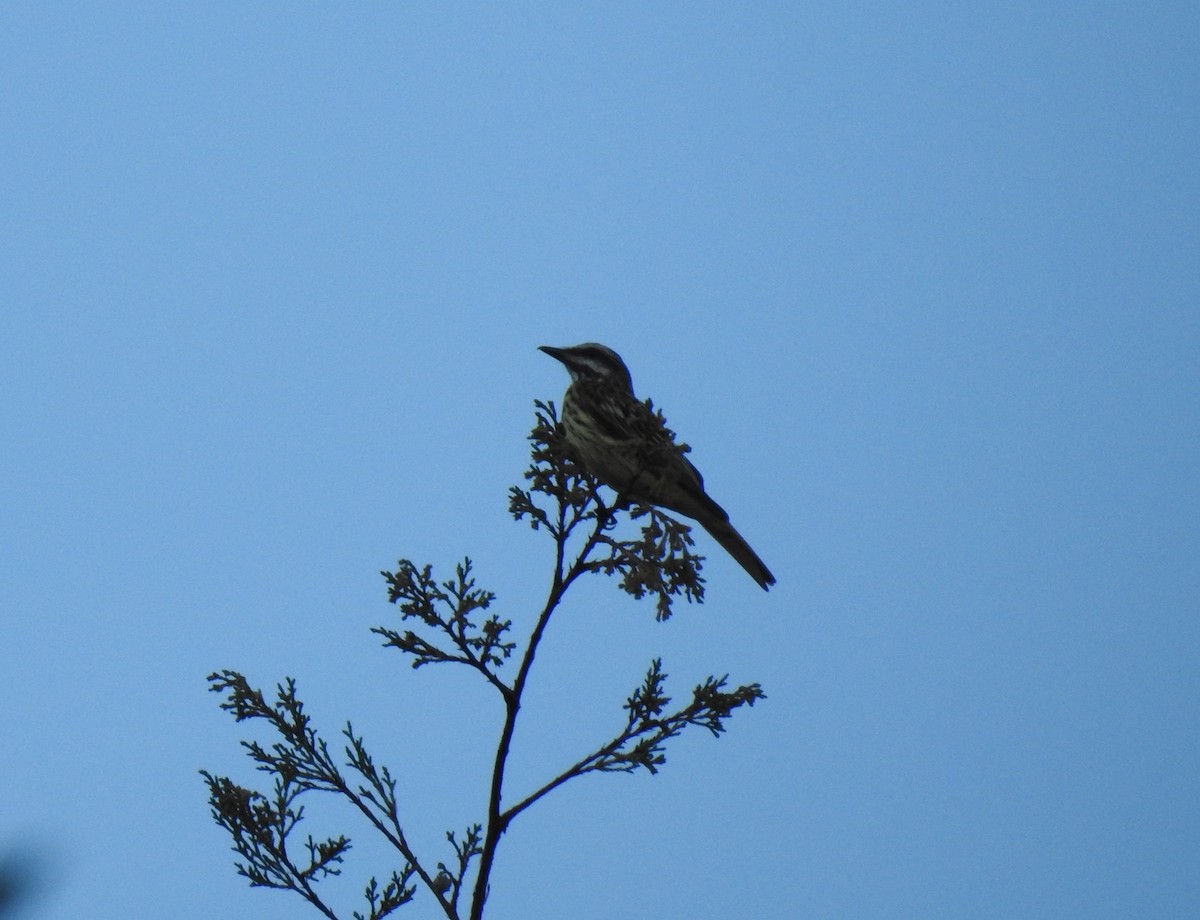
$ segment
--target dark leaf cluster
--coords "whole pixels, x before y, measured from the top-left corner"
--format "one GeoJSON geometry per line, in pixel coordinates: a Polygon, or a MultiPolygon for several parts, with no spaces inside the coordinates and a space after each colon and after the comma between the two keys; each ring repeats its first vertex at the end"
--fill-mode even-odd
{"type": "Polygon", "coordinates": [[[468,558],[456,567],[456,578],[439,584],[432,574],[432,566],[419,569],[410,561],[401,559],[395,572],[381,572],[388,586],[388,600],[400,608],[402,621],[415,620],[436,631],[450,646],[444,647],[412,630],[399,631],[378,626],[371,631],[383,636],[385,646],[394,647],[411,656],[414,669],[429,663],[457,662],[469,665],[478,670],[493,683],[499,683],[494,668],[502,666],[516,648],[516,643],[504,639],[512,626],[511,620],[503,620],[493,614],[473,620],[473,613],[487,610],[495,598],[494,593],[477,588],[472,572],[472,561],[468,558]]]}
{"type": "Polygon", "coordinates": [[[627,725],[619,745],[599,769],[632,771],[641,766],[653,773],[665,762],[663,742],[678,735],[690,724],[706,728],[716,737],[725,731],[724,722],[737,707],[753,704],[766,696],[757,682],[726,691],[727,675],[720,678],[710,677],[694,688],[691,701],[685,706],[671,713],[664,714],[671,701],[663,689],[667,675],[663,672],[661,659],[654,659],[642,684],[626,701],[627,725]]]}
{"type": "Polygon", "coordinates": [[[363,889],[368,911],[352,914],[359,920],[378,920],[415,897],[414,879],[432,883],[410,846],[403,831],[395,780],[387,768],[376,766],[362,739],[348,722],[342,732],[345,739],[341,764],[314,728],[290,678],[278,686],[272,703],[236,671],[227,670],[209,675],[210,690],[226,695],[220,707],[234,714],[237,721],[260,721],[275,740],[264,745],[256,740],[241,743],[258,770],[272,775],[271,796],[238,785],[228,778],[201,771],[209,788],[209,804],[214,820],[230,834],[240,859],[236,870],[254,885],[296,891],[329,918],[338,916],[316,891],[316,880],[337,873],[352,842],[344,835],[318,841],[310,836],[303,842],[305,857],[297,862],[292,843],[293,833],[305,816],[299,797],[314,792],[334,793],[350,803],[395,848],[402,863],[382,885],[372,876],[363,889]]]}

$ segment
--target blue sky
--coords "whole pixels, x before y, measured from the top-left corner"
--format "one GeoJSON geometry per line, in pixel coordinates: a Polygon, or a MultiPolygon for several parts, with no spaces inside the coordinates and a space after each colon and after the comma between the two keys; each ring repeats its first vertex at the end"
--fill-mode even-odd
{"type": "MultiPolygon", "coordinates": [[[[289,674],[330,737],[348,717],[402,780],[412,837],[429,862],[447,858],[442,833],[479,819],[499,706],[469,673],[410,669],[367,630],[396,623],[378,572],[402,556],[450,570],[466,554],[516,625],[530,624],[548,576],[549,544],[506,514],[506,490],[523,472],[534,398],[560,398],[567,376],[535,346],[595,340],[614,346],[693,451],[710,489],[780,580],[765,595],[704,536],[709,601],[664,623],[602,581],[584,586],[550,627],[514,748],[514,792],[534,787],[606,736],[650,659],[661,655],[679,693],[712,672],[763,684],[769,699],[734,719],[725,738],[684,738],[659,777],[591,777],[562,789],[515,822],[497,862],[490,917],[1183,917],[1200,903],[1200,566],[1200,15],[1193,4],[1049,4],[366,4],[338,10],[315,4],[9,4],[0,29],[0,450],[3,726],[0,852],[31,854],[39,881],[27,917],[316,917],[297,897],[246,888],[206,807],[199,767],[254,781],[204,675],[231,666],[266,687],[289,674]]],[[[315,807],[312,832],[346,829],[356,840],[345,885],[387,865],[365,830],[315,807]]],[[[427,896],[397,916],[436,917],[427,896]]]]}

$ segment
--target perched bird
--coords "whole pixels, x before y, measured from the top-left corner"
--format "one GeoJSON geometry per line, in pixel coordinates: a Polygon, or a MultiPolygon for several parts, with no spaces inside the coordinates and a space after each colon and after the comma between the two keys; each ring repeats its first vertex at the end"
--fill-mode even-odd
{"type": "Polygon", "coordinates": [[[594,342],[570,347],[540,346],[540,350],[562,362],[573,379],[564,396],[561,419],[566,443],[575,459],[590,473],[626,500],[663,507],[696,520],[766,591],[776,578],[731,524],[726,512],[705,493],[702,476],[683,454],[650,406],[635,397],[628,369],[616,351],[594,342]]]}

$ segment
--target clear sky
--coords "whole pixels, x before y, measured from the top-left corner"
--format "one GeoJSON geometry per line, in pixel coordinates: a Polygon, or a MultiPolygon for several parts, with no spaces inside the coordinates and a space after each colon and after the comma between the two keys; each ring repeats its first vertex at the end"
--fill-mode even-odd
{"type": "MultiPolygon", "coordinates": [[[[0,687],[0,854],[28,854],[39,871],[28,918],[291,918],[317,915],[295,896],[247,888],[207,810],[199,767],[256,781],[204,675],[227,666],[268,687],[289,674],[331,738],[347,717],[399,776],[413,841],[431,863],[448,857],[442,834],[483,816],[486,761],[501,709],[472,673],[410,668],[367,630],[397,623],[378,572],[402,556],[450,569],[468,553],[505,614],[527,629],[548,578],[550,544],[506,513],[506,490],[524,471],[534,398],[560,398],[567,375],[535,346],[596,340],[616,348],[686,442],[711,491],[780,580],[766,595],[702,533],[709,601],[664,623],[606,583],[587,584],[550,627],[514,749],[514,791],[532,788],[607,736],[650,659],[661,655],[679,693],[712,672],[763,684],[769,699],[734,718],[720,741],[699,735],[675,745],[660,777],[592,776],[558,791],[513,824],[495,872],[490,918],[1181,918],[1200,910],[1200,19],[1195,3],[437,4],[6,4],[0,23],[0,687]]],[[[349,883],[384,866],[363,827],[315,808],[312,832],[350,832],[349,883]]],[[[437,917],[426,894],[396,916],[437,917]]]]}

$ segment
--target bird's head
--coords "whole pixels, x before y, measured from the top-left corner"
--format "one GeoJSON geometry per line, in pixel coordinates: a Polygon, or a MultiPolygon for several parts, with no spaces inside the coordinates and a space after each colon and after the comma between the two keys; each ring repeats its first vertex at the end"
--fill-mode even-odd
{"type": "Polygon", "coordinates": [[[563,363],[570,374],[573,381],[583,380],[608,381],[632,393],[631,375],[623,361],[615,351],[603,345],[595,343],[585,343],[576,346],[564,347],[539,346],[540,350],[563,363]]]}

